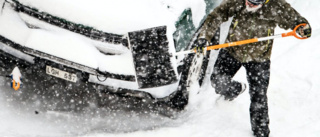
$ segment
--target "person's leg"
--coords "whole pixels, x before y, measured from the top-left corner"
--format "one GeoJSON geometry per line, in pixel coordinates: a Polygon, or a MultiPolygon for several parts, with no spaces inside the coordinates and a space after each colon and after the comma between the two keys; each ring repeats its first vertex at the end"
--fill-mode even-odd
{"type": "Polygon", "coordinates": [[[232,80],[233,77],[240,68],[241,67],[241,63],[231,56],[228,52],[228,51],[221,49],[218,56],[217,60],[214,66],[213,72],[211,76],[211,81],[212,85],[215,89],[215,93],[225,96],[225,99],[232,99],[238,96],[241,92],[242,88],[240,83],[232,80]]]}
{"type": "Polygon", "coordinates": [[[252,62],[243,64],[246,69],[247,73],[247,77],[249,84],[249,90],[251,102],[250,109],[251,124],[253,132],[256,137],[268,137],[270,132],[269,127],[268,105],[267,92],[268,87],[269,83],[270,71],[270,61],[265,61],[267,62],[260,63],[252,62]]]}

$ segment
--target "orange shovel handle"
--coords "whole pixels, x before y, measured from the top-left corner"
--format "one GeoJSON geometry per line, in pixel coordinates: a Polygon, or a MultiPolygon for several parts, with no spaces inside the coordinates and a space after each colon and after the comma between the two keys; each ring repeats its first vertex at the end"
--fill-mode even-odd
{"type": "Polygon", "coordinates": [[[208,45],[207,50],[210,50],[222,48],[235,46],[247,44],[251,43],[258,42],[258,38],[256,38],[252,39],[245,40],[234,42],[217,45],[209,46],[208,45]]]}
{"type": "MultiPolygon", "coordinates": [[[[287,33],[283,33],[280,35],[271,36],[263,38],[256,38],[245,40],[234,42],[222,44],[217,45],[213,45],[206,47],[206,50],[220,49],[221,48],[229,47],[241,45],[252,43],[253,43],[266,40],[277,38],[282,36],[283,37],[293,36],[297,38],[298,39],[307,39],[307,37],[299,37],[296,32],[299,27],[301,26],[305,26],[308,24],[304,23],[303,24],[299,24],[299,25],[295,27],[293,31],[287,33]]],[[[197,52],[197,50],[196,48],[187,52],[181,54],[186,54],[190,53],[197,52]]]]}
{"type": "Polygon", "coordinates": [[[299,24],[299,25],[295,27],[293,31],[287,33],[283,33],[282,36],[283,37],[293,36],[297,38],[298,39],[307,39],[307,37],[299,37],[296,32],[299,27],[301,26],[305,26],[308,24],[304,23],[303,24],[299,24]]]}
{"type": "MultiPolygon", "coordinates": [[[[234,42],[228,43],[217,45],[208,46],[207,49],[207,50],[211,50],[216,49],[228,47],[242,45],[252,43],[258,42],[259,40],[258,38],[255,38],[251,39],[245,40],[234,42]]],[[[294,30],[290,32],[281,34],[283,38],[284,37],[293,36],[297,38],[298,39],[307,39],[307,37],[303,38],[305,37],[299,37],[296,32],[299,27],[301,26],[305,26],[308,24],[304,23],[302,24],[300,24],[294,28],[294,30]]],[[[270,39],[269,36],[268,38],[270,39]]],[[[196,53],[196,50],[195,51],[196,53]]]]}

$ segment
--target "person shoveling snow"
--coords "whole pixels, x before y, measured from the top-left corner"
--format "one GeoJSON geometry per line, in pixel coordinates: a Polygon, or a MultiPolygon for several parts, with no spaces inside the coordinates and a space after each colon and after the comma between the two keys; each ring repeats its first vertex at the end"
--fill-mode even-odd
{"type": "MultiPolygon", "coordinates": [[[[295,31],[281,35],[280,37],[284,37],[293,35],[300,39],[309,38],[311,35],[311,28],[307,20],[303,17],[284,0],[280,0],[276,1],[272,0],[226,0],[209,14],[200,30],[200,33],[195,43],[198,48],[206,46],[210,41],[221,23],[225,22],[231,17],[233,17],[226,42],[234,42],[223,45],[225,48],[220,50],[217,61],[214,66],[213,73],[211,76],[211,81],[216,93],[222,95],[227,100],[233,100],[240,94],[246,90],[246,84],[231,80],[233,77],[242,66],[246,69],[249,86],[250,100],[251,98],[250,112],[252,131],[256,137],[268,137],[270,133],[269,126],[268,106],[267,91],[269,83],[270,73],[270,60],[273,42],[272,39],[278,36],[273,36],[275,27],[278,26],[284,29],[291,29],[295,31]],[[240,41],[238,45],[242,45],[234,47],[237,43],[236,41],[240,41]],[[269,36],[272,38],[259,38],[269,36]],[[297,33],[301,36],[299,37],[294,33],[297,33]],[[244,41],[249,38],[251,40],[244,41]]],[[[196,52],[200,52],[204,50],[193,50],[196,52]]]]}

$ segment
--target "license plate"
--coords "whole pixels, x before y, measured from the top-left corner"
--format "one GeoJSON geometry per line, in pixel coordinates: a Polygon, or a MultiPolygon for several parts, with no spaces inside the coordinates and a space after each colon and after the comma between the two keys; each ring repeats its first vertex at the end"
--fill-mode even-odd
{"type": "Polygon", "coordinates": [[[46,73],[53,76],[69,81],[74,82],[74,84],[77,80],[77,75],[75,75],[75,74],[64,71],[50,66],[46,66],[46,73]]]}

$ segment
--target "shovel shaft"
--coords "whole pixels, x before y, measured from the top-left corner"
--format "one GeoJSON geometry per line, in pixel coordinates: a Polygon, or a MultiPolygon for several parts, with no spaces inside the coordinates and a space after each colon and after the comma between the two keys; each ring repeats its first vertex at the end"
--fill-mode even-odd
{"type": "Polygon", "coordinates": [[[208,50],[210,50],[222,48],[236,46],[243,45],[251,43],[255,43],[256,42],[269,40],[277,38],[281,38],[283,36],[281,35],[274,35],[276,36],[272,36],[260,38],[256,38],[245,40],[234,42],[228,43],[217,45],[208,46],[207,49],[208,50]]]}
{"type": "MultiPolygon", "coordinates": [[[[209,46],[204,49],[207,50],[211,50],[223,48],[229,47],[242,45],[251,43],[255,43],[256,42],[268,40],[281,37],[283,36],[279,35],[275,35],[277,36],[272,36],[261,38],[257,38],[245,40],[234,42],[222,44],[209,46]]],[[[188,50],[180,52],[178,52],[174,55],[180,55],[192,53],[196,53],[198,51],[195,49],[191,50],[188,50]]]]}
{"type": "MultiPolygon", "coordinates": [[[[296,32],[298,28],[302,26],[306,26],[308,24],[303,23],[295,27],[293,31],[286,33],[284,33],[272,36],[260,38],[256,38],[245,40],[234,42],[222,44],[209,46],[204,49],[207,50],[211,50],[223,48],[235,46],[243,45],[251,43],[255,43],[256,42],[270,40],[272,39],[285,37],[292,36],[296,37],[298,39],[305,39],[307,38],[299,37],[296,32]]],[[[198,51],[195,49],[191,50],[189,50],[176,53],[175,55],[187,54],[191,53],[195,53],[198,51]]]]}
{"type": "Polygon", "coordinates": [[[256,38],[252,39],[251,39],[240,41],[228,43],[217,45],[208,46],[207,49],[208,50],[210,50],[222,48],[235,46],[247,44],[251,43],[258,42],[258,39],[256,38]]]}
{"type": "Polygon", "coordinates": [[[176,51],[175,56],[187,54],[198,52],[195,50],[187,50],[185,51],[177,52],[176,51]]]}

